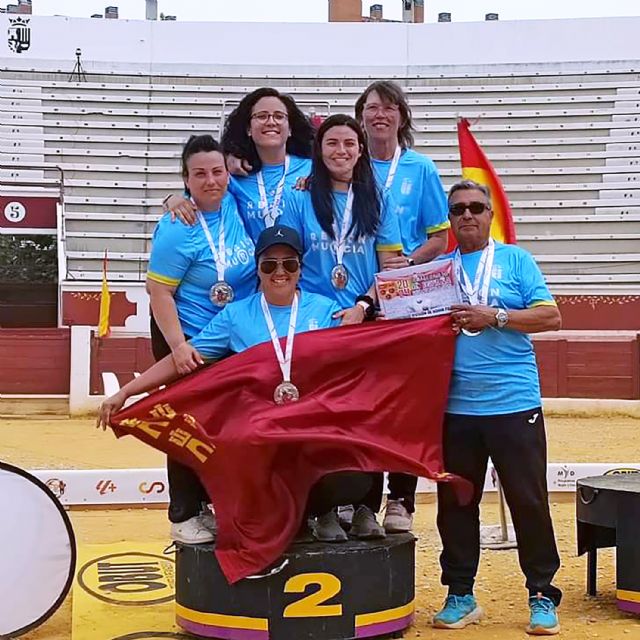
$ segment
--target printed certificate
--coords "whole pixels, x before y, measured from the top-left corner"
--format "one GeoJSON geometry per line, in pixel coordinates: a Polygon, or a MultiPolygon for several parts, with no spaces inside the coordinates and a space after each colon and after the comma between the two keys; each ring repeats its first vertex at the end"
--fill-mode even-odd
{"type": "Polygon", "coordinates": [[[375,277],[380,307],[387,319],[427,317],[445,314],[450,312],[452,304],[460,303],[461,300],[455,274],[453,259],[447,259],[378,273],[375,277]]]}

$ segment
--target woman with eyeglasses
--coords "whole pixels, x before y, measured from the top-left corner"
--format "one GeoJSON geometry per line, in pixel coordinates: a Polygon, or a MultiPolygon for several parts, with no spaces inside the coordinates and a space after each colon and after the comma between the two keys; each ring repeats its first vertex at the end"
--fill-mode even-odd
{"type": "MultiPolygon", "coordinates": [[[[147,274],[146,287],[150,297],[152,350],[157,361],[169,356],[179,374],[184,375],[201,365],[201,357],[188,340],[197,334],[233,300],[240,300],[255,292],[254,246],[239,218],[235,199],[227,193],[229,177],[221,145],[209,135],[190,136],[182,151],[182,175],[186,191],[196,206],[196,225],[172,223],[169,214],[160,219],[154,232],[147,274]]],[[[172,539],[188,543],[205,542],[212,539],[213,522],[209,514],[201,511],[202,502],[207,502],[206,492],[191,470],[169,459],[168,470],[170,500],[169,515],[172,539]]]]}
{"type": "Polygon", "coordinates": [[[412,149],[414,144],[412,114],[406,95],[398,84],[388,79],[371,83],[360,96],[355,105],[356,118],[365,130],[373,168],[379,188],[391,196],[393,209],[399,220],[403,244],[403,255],[391,258],[385,266],[389,268],[402,267],[429,262],[446,250],[449,224],[445,192],[437,168],[430,158],[412,149]]]}
{"type": "Polygon", "coordinates": [[[448,196],[451,226],[458,244],[456,251],[446,256],[453,259],[464,304],[455,305],[452,314],[454,330],[458,332],[443,439],[445,469],[472,481],[475,490],[472,502],[462,507],[448,486],[438,486],[438,526],[443,545],[441,557],[442,583],[448,586],[448,595],[442,610],[434,616],[434,626],[440,628],[460,628],[480,620],[483,614],[472,593],[480,555],[479,510],[489,456],[501,480],[516,532],[519,559],[529,594],[530,620],[527,632],[536,635],[551,635],[560,631],[556,609],[563,594],[551,583],[560,565],[549,508],[546,478],[546,440],[537,366],[530,333],[557,330],[561,325],[561,316],[541,273],[532,256],[520,247],[495,242],[490,235],[492,217],[490,193],[486,187],[465,179],[452,186],[448,196]]]}
{"type": "MultiPolygon", "coordinates": [[[[356,118],[365,130],[373,169],[379,189],[388,197],[391,211],[398,217],[403,247],[402,255],[389,257],[383,265],[385,269],[410,266],[431,261],[446,250],[449,224],[445,192],[436,167],[430,158],[414,150],[412,114],[407,98],[399,85],[389,79],[371,83],[360,96],[355,105],[356,118]]],[[[391,472],[388,476],[389,495],[386,504],[383,526],[387,533],[407,532],[412,529],[417,477],[407,474],[391,472]]],[[[383,474],[371,474],[374,479],[372,490],[364,502],[374,514],[380,510],[383,493],[383,474]]]]}
{"type": "MultiPolygon", "coordinates": [[[[265,342],[274,344],[274,354],[283,369],[283,383],[276,388],[273,401],[281,403],[297,399],[297,390],[284,373],[295,355],[293,345],[296,334],[336,326],[340,321],[334,317],[340,308],[334,301],[323,296],[297,289],[301,271],[302,243],[295,230],[280,224],[265,230],[259,237],[255,251],[260,287],[259,292],[227,305],[188,342],[197,355],[196,360],[200,366],[206,361],[214,361],[265,342]],[[286,338],[286,347],[281,348],[279,338],[286,338]]],[[[347,501],[358,500],[368,491],[371,482],[368,474],[357,472],[344,472],[329,475],[315,485],[311,492],[308,504],[308,515],[322,515],[337,505],[347,501]]],[[[172,381],[184,373],[170,356],[166,356],[101,404],[98,426],[107,427],[112,414],[120,409],[128,398],[172,381]]],[[[342,530],[330,537],[325,532],[316,530],[316,537],[325,542],[344,542],[347,538],[342,530]]]]}
{"type": "MultiPolygon", "coordinates": [[[[242,158],[242,166],[248,170],[231,177],[229,190],[236,198],[241,217],[250,236],[255,242],[263,229],[274,225],[282,213],[286,211],[293,187],[298,179],[309,175],[311,166],[310,158],[313,139],[313,129],[309,121],[291,97],[271,88],[260,88],[245,96],[226,120],[222,140],[225,153],[234,158],[242,158]]],[[[165,208],[191,225],[195,222],[193,203],[187,198],[171,194],[163,203],[165,208]]]]}

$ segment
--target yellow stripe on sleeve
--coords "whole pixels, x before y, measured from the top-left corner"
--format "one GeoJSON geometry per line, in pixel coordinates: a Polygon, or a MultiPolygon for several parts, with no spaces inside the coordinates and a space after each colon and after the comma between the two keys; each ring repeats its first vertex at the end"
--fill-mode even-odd
{"type": "Polygon", "coordinates": [[[376,251],[381,252],[391,252],[402,251],[403,247],[402,248],[402,244],[397,244],[387,245],[379,244],[377,245],[376,246],[376,251]]]}
{"type": "Polygon", "coordinates": [[[547,301],[549,300],[542,300],[534,302],[527,308],[533,308],[541,306],[550,306],[557,307],[555,300],[547,301]]]}
{"type": "Polygon", "coordinates": [[[451,225],[450,224],[449,220],[447,220],[441,223],[441,224],[426,228],[426,232],[429,236],[429,234],[437,233],[436,232],[449,229],[451,225]]]}
{"type": "Polygon", "coordinates": [[[170,278],[166,276],[154,272],[148,271],[147,274],[147,278],[156,282],[167,285],[172,286],[177,286],[181,283],[180,279],[170,278]]]}

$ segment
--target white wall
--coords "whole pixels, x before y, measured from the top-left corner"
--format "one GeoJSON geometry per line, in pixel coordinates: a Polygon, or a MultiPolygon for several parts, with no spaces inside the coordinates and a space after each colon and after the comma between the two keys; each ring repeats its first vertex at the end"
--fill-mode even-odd
{"type": "Polygon", "coordinates": [[[7,40],[10,15],[0,15],[0,69],[29,69],[70,72],[74,64],[76,47],[81,47],[83,64],[88,72],[191,75],[206,74],[240,73],[242,68],[250,67],[254,73],[285,75],[294,72],[307,75],[342,76],[418,75],[428,69],[431,74],[455,64],[481,71],[482,66],[528,64],[548,65],[550,70],[578,69],[587,62],[590,69],[630,68],[629,61],[640,60],[638,41],[640,18],[626,18],[424,24],[384,24],[202,23],[108,20],[30,16],[31,45],[29,50],[20,54],[10,51],[7,40]]]}

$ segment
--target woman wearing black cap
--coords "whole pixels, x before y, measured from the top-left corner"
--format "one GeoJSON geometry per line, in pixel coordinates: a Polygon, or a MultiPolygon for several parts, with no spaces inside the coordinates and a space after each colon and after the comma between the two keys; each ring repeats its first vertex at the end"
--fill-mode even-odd
{"type": "MultiPolygon", "coordinates": [[[[190,343],[203,360],[216,360],[232,353],[239,353],[257,344],[271,341],[283,375],[283,380],[274,393],[274,401],[279,404],[296,400],[298,392],[290,377],[292,353],[295,335],[302,332],[332,327],[340,324],[340,320],[334,317],[341,309],[335,302],[321,295],[298,290],[301,265],[302,243],[296,231],[288,227],[278,225],[264,230],[257,241],[256,251],[260,292],[227,305],[190,343]],[[283,351],[278,340],[286,336],[286,345],[283,351]]],[[[319,515],[315,533],[318,539],[329,542],[346,541],[346,535],[333,517],[323,518],[333,506],[361,499],[370,488],[371,480],[367,474],[356,472],[329,475],[315,486],[311,494],[309,512],[319,515]]],[[[97,425],[107,428],[110,416],[121,408],[128,398],[172,381],[180,375],[171,356],[167,356],[102,403],[97,425]]]]}

